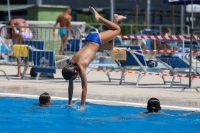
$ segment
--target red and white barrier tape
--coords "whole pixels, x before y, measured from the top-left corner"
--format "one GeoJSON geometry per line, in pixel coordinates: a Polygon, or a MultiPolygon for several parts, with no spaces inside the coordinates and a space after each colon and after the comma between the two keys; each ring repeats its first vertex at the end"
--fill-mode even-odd
{"type": "MultiPolygon", "coordinates": [[[[132,36],[117,36],[117,38],[121,38],[124,39],[122,38],[133,39],[152,39],[156,40],[154,39],[159,40],[189,40],[190,38],[190,36],[184,35],[171,35],[167,36],[161,35],[152,35],[154,36],[150,35],[134,35],[132,36]]],[[[199,40],[200,38],[200,36],[192,36],[192,40],[199,40]]]]}
{"type": "MultiPolygon", "coordinates": [[[[120,35],[116,36],[116,38],[127,39],[151,39],[156,40],[154,39],[159,40],[190,40],[190,36],[184,35],[171,35],[167,36],[161,35],[137,35],[127,36],[120,35]]],[[[193,40],[200,40],[200,36],[194,36],[193,34],[192,39],[193,40]]],[[[86,37],[83,37],[83,41],[85,38],[86,37]]]]}
{"type": "MultiPolygon", "coordinates": [[[[107,70],[92,70],[90,71],[104,72],[124,72],[125,74],[125,72],[129,74],[141,74],[146,75],[144,74],[148,75],[163,76],[168,76],[172,77],[176,76],[174,77],[185,78],[189,78],[189,76],[188,75],[178,74],[167,74],[155,73],[149,72],[145,73],[145,72],[131,71],[126,70],[128,71],[123,71],[119,70],[121,71],[107,70]]],[[[200,78],[200,76],[197,76],[193,75],[190,77],[195,78],[200,78]]]]}
{"type": "MultiPolygon", "coordinates": [[[[158,39],[169,40],[189,40],[190,38],[189,36],[183,35],[174,35],[166,36],[158,35],[160,36],[154,35],[156,36],[149,36],[151,35],[145,36],[140,35],[136,36],[118,36],[115,38],[121,38],[136,39],[155,39],[160,40],[158,39]]],[[[188,54],[191,52],[189,51],[184,51],[186,52],[181,51],[169,50],[128,50],[126,51],[137,52],[141,52],[139,51],[146,52],[150,52],[165,53],[173,53],[177,52],[180,53],[184,53],[188,54]]],[[[192,39],[195,40],[200,40],[200,36],[192,36],[192,39]]],[[[192,51],[192,54],[200,54],[198,51],[192,51]]],[[[84,40],[85,38],[86,37],[81,38],[84,40]]]]}

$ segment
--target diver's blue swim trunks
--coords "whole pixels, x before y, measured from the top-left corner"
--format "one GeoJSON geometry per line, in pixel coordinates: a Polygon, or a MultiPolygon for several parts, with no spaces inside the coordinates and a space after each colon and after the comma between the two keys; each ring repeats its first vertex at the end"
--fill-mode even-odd
{"type": "Polygon", "coordinates": [[[67,34],[67,30],[65,29],[60,29],[59,32],[60,37],[61,36],[65,34],[67,34]]]}
{"type": "Polygon", "coordinates": [[[98,44],[100,47],[102,43],[101,42],[100,37],[99,39],[99,34],[97,33],[92,33],[88,35],[85,40],[87,42],[94,42],[98,44]]]}

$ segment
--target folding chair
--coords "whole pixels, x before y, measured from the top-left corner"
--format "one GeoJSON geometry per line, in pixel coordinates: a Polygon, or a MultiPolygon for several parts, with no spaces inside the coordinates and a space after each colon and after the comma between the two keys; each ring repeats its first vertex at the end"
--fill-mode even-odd
{"type": "Polygon", "coordinates": [[[55,55],[54,51],[50,50],[34,50],[32,51],[33,55],[34,70],[35,74],[36,72],[37,74],[36,80],[38,80],[41,73],[51,73],[55,74],[56,72],[55,59],[55,55]]]}
{"type": "MultiPolygon", "coordinates": [[[[28,55],[28,61],[30,61],[34,63],[34,72],[37,73],[36,80],[38,80],[41,73],[45,73],[52,74],[56,73],[56,64],[67,60],[69,57],[67,56],[64,58],[57,61],[56,60],[55,52],[52,50],[44,50],[45,48],[45,42],[42,40],[25,40],[24,39],[23,44],[27,44],[29,48],[28,55]]],[[[26,62],[24,71],[24,73],[27,67],[27,63],[29,62],[26,62]]]]}
{"type": "MultiPolygon", "coordinates": [[[[136,86],[138,86],[140,81],[142,78],[142,77],[146,75],[149,70],[158,71],[162,68],[166,69],[165,67],[161,66],[156,67],[152,68],[149,68],[146,63],[146,61],[144,55],[140,46],[117,46],[121,48],[122,48],[122,47],[127,49],[128,50],[136,50],[138,51],[129,52],[131,51],[126,51],[126,53],[127,59],[125,61],[121,60],[116,61],[117,63],[121,68],[122,72],[119,84],[121,84],[123,79],[125,82],[125,77],[127,73],[126,71],[126,67],[137,67],[141,68],[139,70],[140,72],[137,79],[136,86]],[[142,72],[144,73],[146,74],[142,74],[142,72]]],[[[163,79],[164,85],[166,82],[162,75],[161,78],[163,79]]]]}
{"type": "MultiPolygon", "coordinates": [[[[26,44],[29,46],[31,46],[32,49],[44,50],[45,48],[45,42],[42,40],[23,40],[23,42],[21,43],[26,44]]],[[[28,58],[29,56],[28,61],[33,61],[33,56],[32,58],[33,54],[31,49],[29,49],[28,54],[29,52],[29,55],[28,58]]]]}
{"type": "Polygon", "coordinates": [[[55,74],[56,72],[56,64],[66,60],[70,58],[67,56],[64,58],[57,61],[56,62],[55,53],[53,50],[38,50],[36,49],[32,51],[33,55],[34,71],[36,74],[37,72],[36,80],[38,80],[41,73],[55,74]]]}
{"type": "Polygon", "coordinates": [[[80,50],[83,46],[85,42],[84,40],[76,39],[68,39],[66,44],[66,48],[64,52],[67,54],[73,54],[79,51],[79,48],[80,50]]]}
{"type": "Polygon", "coordinates": [[[26,71],[27,67],[28,69],[27,65],[28,67],[28,62],[32,62],[33,60],[33,53],[32,49],[44,50],[45,48],[45,42],[42,40],[23,40],[22,44],[27,45],[28,45],[29,49],[28,50],[28,59],[25,61],[24,66],[24,70],[22,76],[22,80],[23,78],[23,76],[26,71]]]}

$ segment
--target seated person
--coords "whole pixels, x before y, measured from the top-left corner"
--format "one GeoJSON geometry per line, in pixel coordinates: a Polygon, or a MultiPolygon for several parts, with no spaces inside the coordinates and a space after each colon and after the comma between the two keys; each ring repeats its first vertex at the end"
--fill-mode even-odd
{"type": "MultiPolygon", "coordinates": [[[[156,49],[154,47],[154,41],[151,42],[151,49],[157,50],[173,50],[168,44],[167,42],[159,40],[156,40],[156,49]]],[[[161,56],[172,56],[172,53],[161,53],[161,56]]]]}
{"type": "Polygon", "coordinates": [[[178,50],[180,48],[177,46],[177,42],[172,42],[170,46],[171,48],[171,50],[178,50]]]}
{"type": "Polygon", "coordinates": [[[139,45],[136,39],[135,38],[132,42],[132,45],[136,46],[140,45],[142,49],[143,50],[147,50],[147,49],[146,45],[142,39],[138,40],[140,44],[139,45]]]}
{"type": "Polygon", "coordinates": [[[46,92],[45,92],[41,94],[39,98],[40,107],[41,106],[46,106],[50,105],[51,101],[51,99],[50,95],[46,92]]]}
{"type": "Polygon", "coordinates": [[[170,47],[167,42],[162,41],[160,40],[156,40],[156,49],[154,47],[154,41],[151,42],[151,49],[159,50],[170,50],[170,47]]]}
{"type": "Polygon", "coordinates": [[[163,35],[167,35],[165,36],[170,35],[172,34],[172,33],[171,29],[170,29],[167,25],[163,31],[163,35]]]}

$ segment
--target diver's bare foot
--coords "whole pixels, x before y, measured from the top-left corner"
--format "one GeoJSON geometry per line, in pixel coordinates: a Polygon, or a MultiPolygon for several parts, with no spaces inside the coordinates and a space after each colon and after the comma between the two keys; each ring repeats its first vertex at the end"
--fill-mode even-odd
{"type": "Polygon", "coordinates": [[[89,6],[90,11],[93,13],[95,20],[99,20],[100,16],[101,17],[98,13],[93,7],[89,6]]]}
{"type": "Polygon", "coordinates": [[[114,19],[117,23],[118,22],[122,20],[127,19],[127,17],[122,15],[114,14],[114,19]]]}

